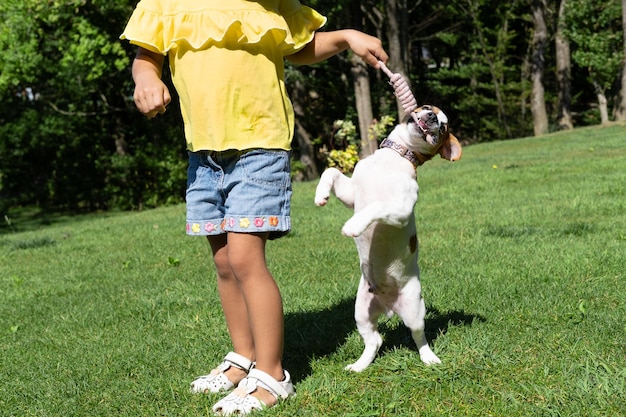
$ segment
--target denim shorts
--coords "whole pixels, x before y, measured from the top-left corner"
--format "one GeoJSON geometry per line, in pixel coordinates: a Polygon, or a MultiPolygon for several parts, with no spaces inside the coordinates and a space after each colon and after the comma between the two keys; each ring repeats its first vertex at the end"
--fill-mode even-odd
{"type": "Polygon", "coordinates": [[[288,151],[256,149],[244,151],[232,150],[220,152],[201,151],[197,152],[189,152],[189,162],[186,197],[187,209],[186,233],[190,235],[217,235],[229,232],[252,233],[269,232],[269,239],[275,239],[288,233],[290,229],[290,201],[292,193],[290,174],[290,160],[288,151]]]}

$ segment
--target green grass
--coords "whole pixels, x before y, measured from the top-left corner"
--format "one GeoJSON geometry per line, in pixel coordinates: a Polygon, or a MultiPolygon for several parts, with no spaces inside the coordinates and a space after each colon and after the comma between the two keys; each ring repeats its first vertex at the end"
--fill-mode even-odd
{"type": "MultiPolygon", "coordinates": [[[[427,334],[443,365],[427,367],[422,364],[407,330],[395,319],[380,320],[385,342],[378,359],[361,374],[344,372],[343,367],[358,357],[363,346],[351,316],[358,279],[358,260],[352,241],[340,235],[340,226],[351,214],[333,198],[325,209],[312,205],[315,183],[295,184],[292,234],[268,245],[268,262],[283,292],[286,316],[285,365],[296,381],[297,396],[265,413],[280,416],[619,416],[626,406],[626,284],[626,126],[616,125],[605,128],[588,128],[536,138],[467,146],[462,160],[454,165],[438,159],[418,169],[421,196],[416,209],[420,239],[420,263],[427,307],[427,334]]],[[[136,213],[50,219],[45,227],[16,220],[0,234],[0,416],[207,416],[217,397],[189,394],[189,382],[215,365],[230,348],[218,301],[210,257],[205,239],[185,237],[183,205],[136,213]]]]}

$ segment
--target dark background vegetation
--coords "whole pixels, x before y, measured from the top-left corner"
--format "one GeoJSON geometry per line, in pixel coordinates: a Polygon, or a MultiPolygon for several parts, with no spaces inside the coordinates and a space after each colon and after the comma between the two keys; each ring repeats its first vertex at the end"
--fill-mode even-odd
{"type": "MultiPolygon", "coordinates": [[[[64,1],[6,0],[0,6],[0,99],[0,212],[9,223],[12,211],[25,206],[36,206],[41,212],[143,209],[183,201],[186,172],[186,154],[179,111],[175,99],[165,114],[149,121],[136,110],[132,100],[133,86],[130,69],[135,47],[117,40],[137,2],[126,0],[68,0],[64,1]]],[[[529,67],[533,30],[530,14],[534,1],[492,2],[481,0],[456,0],[445,2],[368,1],[364,2],[313,0],[307,3],[329,17],[326,29],[354,27],[380,37],[389,48],[388,26],[390,5],[399,8],[394,18],[404,25],[397,43],[403,47],[403,63],[419,103],[432,103],[445,109],[450,118],[452,130],[467,144],[533,135],[530,94],[529,67]],[[500,103],[496,98],[495,87],[501,89],[500,103]]],[[[342,148],[348,144],[337,140],[333,123],[337,119],[357,121],[350,54],[346,53],[311,68],[288,66],[286,80],[297,110],[300,127],[294,145],[294,168],[301,168],[302,142],[314,149],[311,163],[319,171],[326,163],[324,150],[342,148]]],[[[583,30],[617,36],[604,36],[599,61],[606,63],[602,57],[623,55],[620,1],[569,0],[603,12],[605,16],[596,22],[589,15],[569,25],[571,40],[588,39],[583,30]]],[[[592,61],[571,61],[571,113],[574,127],[600,123],[592,61]]],[[[544,53],[545,69],[543,80],[550,131],[557,130],[558,92],[553,44],[559,1],[543,1],[549,36],[544,53]]],[[[385,75],[369,68],[373,118],[397,114],[394,97],[385,75]]],[[[611,108],[615,106],[619,95],[620,71],[608,72],[605,91],[611,108]]],[[[592,54],[594,46],[584,46],[592,54]]],[[[167,68],[164,77],[169,83],[167,68]]]]}

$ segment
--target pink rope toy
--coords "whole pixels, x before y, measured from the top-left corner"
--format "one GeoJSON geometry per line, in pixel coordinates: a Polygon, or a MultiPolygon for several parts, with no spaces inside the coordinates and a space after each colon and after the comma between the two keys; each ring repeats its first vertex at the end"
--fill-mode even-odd
{"type": "Polygon", "coordinates": [[[415,111],[418,107],[416,100],[403,76],[398,73],[392,73],[383,62],[379,61],[379,65],[381,69],[390,79],[390,83],[394,88],[395,95],[402,105],[405,114],[410,115],[417,125],[422,131],[425,137],[426,142],[433,147],[437,147],[439,142],[439,138],[441,126],[436,130],[431,131],[426,121],[419,118],[417,113],[415,111]]]}
{"type": "Polygon", "coordinates": [[[408,85],[404,77],[399,73],[392,73],[381,60],[379,62],[380,69],[390,78],[389,82],[394,88],[395,94],[402,106],[405,114],[412,116],[419,125],[419,121],[416,114],[413,111],[418,107],[417,102],[408,85]]]}

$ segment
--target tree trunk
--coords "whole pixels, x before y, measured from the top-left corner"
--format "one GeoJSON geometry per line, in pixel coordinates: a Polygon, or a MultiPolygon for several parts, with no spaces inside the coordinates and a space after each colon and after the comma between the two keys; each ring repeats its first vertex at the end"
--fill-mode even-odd
{"type": "MultiPolygon", "coordinates": [[[[386,35],[388,43],[387,50],[389,57],[388,66],[392,72],[401,74],[410,86],[410,80],[407,73],[407,64],[405,59],[406,43],[403,34],[407,30],[402,26],[407,24],[406,20],[400,17],[408,15],[406,0],[385,0],[386,30],[386,35]]],[[[405,115],[402,105],[398,99],[396,101],[398,116],[398,120],[402,120],[405,115]]]]}
{"type": "Polygon", "coordinates": [[[608,108],[607,99],[604,91],[601,86],[598,82],[594,81],[594,89],[596,93],[601,119],[601,124],[605,124],[609,122],[608,112],[608,108]]]}
{"type": "Polygon", "coordinates": [[[571,57],[569,40],[563,34],[563,30],[565,23],[565,18],[564,13],[567,0],[562,0],[559,7],[557,22],[557,29],[555,39],[557,83],[559,88],[558,93],[558,107],[557,124],[560,130],[568,130],[573,128],[571,112],[571,57]]]}
{"type": "Polygon", "coordinates": [[[545,66],[544,59],[544,54],[547,41],[547,28],[545,20],[545,11],[546,9],[545,0],[531,0],[531,11],[534,28],[532,43],[531,76],[531,111],[533,116],[534,136],[542,135],[548,132],[548,121],[545,100],[545,92],[543,82],[544,70],[545,66]]]}
{"type": "MultiPolygon", "coordinates": [[[[482,55],[482,59],[487,63],[491,77],[497,104],[497,112],[498,122],[504,130],[507,138],[512,136],[512,134],[506,116],[506,112],[504,104],[504,95],[501,88],[502,82],[502,73],[500,69],[502,62],[498,62],[496,56],[490,46],[483,32],[481,20],[478,13],[478,9],[480,5],[479,1],[469,0],[467,2],[468,7],[467,12],[470,16],[473,22],[482,55]]],[[[508,29],[508,19],[503,22],[502,28],[499,30],[503,33],[506,33],[508,29]]],[[[496,51],[502,46],[497,45],[496,51]]]]}
{"type": "Polygon", "coordinates": [[[299,150],[299,160],[304,166],[304,171],[298,171],[295,181],[302,181],[313,180],[319,178],[319,172],[316,165],[314,155],[314,149],[313,147],[310,133],[305,129],[301,122],[297,118],[295,122],[295,137],[297,141],[299,150]]]}
{"type": "MultiPolygon", "coordinates": [[[[370,88],[370,79],[367,64],[360,58],[354,54],[350,55],[351,70],[353,81],[355,100],[355,104],[357,112],[360,143],[360,158],[364,158],[370,155],[377,149],[378,145],[374,138],[373,143],[369,135],[369,130],[373,120],[372,102],[370,88]]],[[[364,19],[370,17],[360,2],[351,2],[351,9],[352,11],[351,16],[352,26],[357,29],[364,30],[364,19]]]]}
{"type": "Polygon", "coordinates": [[[296,178],[296,180],[312,180],[319,177],[319,173],[315,161],[315,153],[311,138],[311,134],[307,131],[301,121],[305,116],[302,99],[306,94],[304,86],[300,81],[295,81],[292,93],[290,94],[295,116],[295,126],[294,139],[298,145],[299,155],[299,161],[305,166],[304,171],[300,172],[301,178],[296,178]]]}
{"type": "Polygon", "coordinates": [[[372,154],[378,147],[376,140],[371,141],[368,132],[373,120],[373,114],[370,90],[370,81],[367,66],[360,57],[353,54],[351,59],[352,65],[351,71],[353,75],[353,79],[355,96],[355,103],[357,112],[361,145],[361,153],[360,157],[363,158],[372,154]]]}
{"type": "Polygon", "coordinates": [[[623,61],[621,79],[621,83],[620,100],[616,109],[615,114],[615,121],[626,121],[626,0],[622,0],[622,17],[623,39],[624,56],[623,61]]]}

